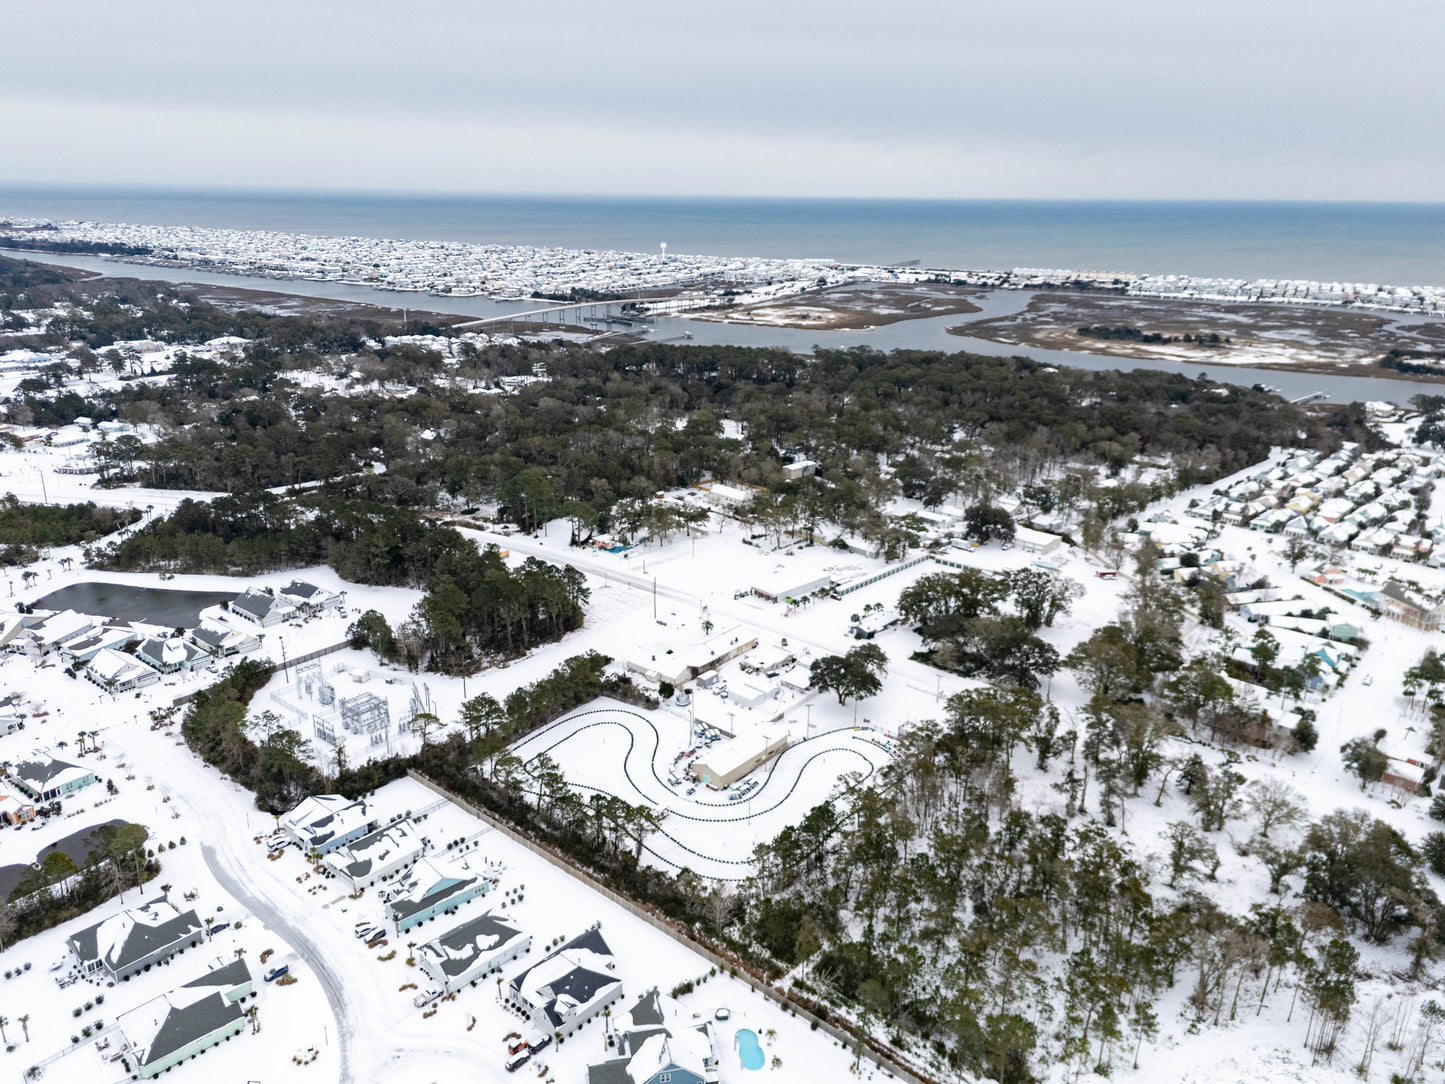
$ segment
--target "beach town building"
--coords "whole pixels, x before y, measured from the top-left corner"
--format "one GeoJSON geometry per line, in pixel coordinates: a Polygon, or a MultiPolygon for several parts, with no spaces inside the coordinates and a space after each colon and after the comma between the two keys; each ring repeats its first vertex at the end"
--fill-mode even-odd
{"type": "Polygon", "coordinates": [[[614,1017],[610,1026],[618,1056],[589,1066],[587,1084],[710,1084],[718,1080],[718,1059],[710,1021],[668,1024],[658,989],[652,988],[629,1010],[614,1017]]]}
{"type": "Polygon", "coordinates": [[[113,981],[120,981],[201,943],[204,937],[204,928],[194,909],[176,913],[162,896],[135,908],[131,908],[75,933],[68,940],[68,945],[78,961],[83,975],[103,974],[113,981]]]}
{"type": "Polygon", "coordinates": [[[188,1058],[193,1057],[241,1032],[245,1026],[245,1014],[240,1002],[252,993],[252,978],[245,961],[236,960],[172,991],[155,998],[119,1016],[116,1022],[125,1046],[125,1058],[139,1079],[152,1079],[188,1058]]]}
{"type": "Polygon", "coordinates": [[[532,938],[512,923],[489,911],[469,919],[420,946],[416,952],[417,964],[444,992],[451,993],[495,971],[530,951],[532,938]]]}
{"type": "Polygon", "coordinates": [[[490,877],[475,858],[454,857],[449,859],[420,858],[414,865],[384,897],[389,919],[395,923],[398,935],[435,917],[453,911],[465,903],[489,891],[492,885],[490,877]]]}
{"type": "Polygon", "coordinates": [[[127,692],[157,683],[161,680],[161,673],[125,652],[107,648],[99,651],[85,667],[84,676],[90,681],[108,692],[115,694],[127,692]]]}
{"type": "Polygon", "coordinates": [[[323,859],[329,871],[349,884],[353,893],[393,877],[416,862],[426,850],[426,844],[415,824],[409,819],[402,819],[355,838],[330,850],[323,859]]]}
{"type": "Polygon", "coordinates": [[[69,795],[97,782],[97,777],[94,771],[54,757],[47,753],[39,753],[17,764],[11,769],[8,777],[14,786],[32,800],[49,802],[69,795]]]}
{"type": "Polygon", "coordinates": [[[367,834],[375,827],[373,814],[365,799],[349,799],[339,795],[316,795],[307,798],[279,820],[280,830],[306,854],[314,852],[324,855],[367,834]]]}
{"type": "Polygon", "coordinates": [[[724,789],[784,751],[788,745],[788,734],[782,730],[775,732],[760,731],[731,738],[709,749],[690,766],[689,771],[695,779],[714,790],[724,789]]]}
{"type": "Polygon", "coordinates": [[[515,976],[504,987],[508,1000],[525,1014],[540,1033],[566,1039],[604,1009],[618,1002],[623,996],[623,982],[616,972],[616,961],[600,930],[600,922],[596,924],[515,976]]]}

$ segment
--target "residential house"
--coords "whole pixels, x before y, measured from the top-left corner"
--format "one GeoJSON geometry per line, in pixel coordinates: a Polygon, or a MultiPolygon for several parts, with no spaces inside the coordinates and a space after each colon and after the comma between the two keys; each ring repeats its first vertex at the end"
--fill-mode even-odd
{"type": "Polygon", "coordinates": [[[1439,630],[1445,618],[1445,606],[1418,598],[1407,591],[1397,583],[1392,582],[1385,585],[1378,594],[1385,616],[1410,626],[1430,630],[1439,630]]]}
{"type": "Polygon", "coordinates": [[[138,635],[128,622],[117,621],[96,629],[79,638],[70,640],[61,648],[61,657],[73,666],[77,664],[88,663],[104,649],[120,650],[139,639],[138,635]]]}
{"type": "Polygon", "coordinates": [[[227,604],[230,612],[243,619],[264,627],[271,627],[281,623],[293,614],[294,607],[288,602],[265,589],[257,588],[250,588],[227,604]]]}
{"type": "Polygon", "coordinates": [[[1334,565],[1327,563],[1322,563],[1313,567],[1305,578],[1310,582],[1320,585],[1338,585],[1343,583],[1346,577],[1344,570],[1334,565]]]}
{"type": "Polygon", "coordinates": [[[35,806],[10,794],[0,794],[0,824],[11,826],[19,826],[34,821],[36,816],[35,806]]]}
{"type": "Polygon", "coordinates": [[[338,606],[343,598],[340,594],[326,590],[304,581],[294,580],[279,591],[279,598],[302,614],[314,614],[338,606]]]}
{"type": "Polygon", "coordinates": [[[202,625],[188,632],[187,637],[191,642],[212,656],[218,658],[229,657],[260,648],[260,639],[252,633],[227,627],[221,628],[202,625]]]}
{"type": "Polygon", "coordinates": [[[348,883],[353,891],[358,891],[390,878],[415,863],[425,851],[426,845],[414,823],[407,817],[359,837],[330,851],[324,859],[329,870],[348,883]]]}
{"type": "Polygon", "coordinates": [[[532,936],[489,911],[466,921],[420,946],[415,953],[420,968],[447,993],[454,992],[504,966],[530,951],[532,936]]]}
{"type": "Polygon", "coordinates": [[[9,778],[16,787],[32,800],[49,802],[64,797],[99,781],[93,771],[43,753],[18,764],[11,770],[9,778]]]}
{"type": "Polygon", "coordinates": [[[68,610],[25,622],[6,646],[11,650],[22,652],[38,659],[57,653],[70,641],[81,639],[97,627],[97,619],[68,610]]]}
{"type": "Polygon", "coordinates": [[[119,981],[201,943],[205,935],[203,926],[194,909],[179,913],[161,896],[140,907],[126,910],[72,935],[67,943],[76,957],[84,974],[103,974],[113,981],[119,981]]]}
{"type": "Polygon", "coordinates": [[[615,1047],[620,1056],[589,1066],[587,1084],[709,1084],[718,1080],[718,1060],[710,1022],[697,1023],[689,1022],[668,1026],[658,991],[654,987],[628,1012],[617,1015],[612,1024],[615,1047]]]}
{"type": "Polygon", "coordinates": [[[297,844],[304,853],[314,852],[323,855],[365,835],[374,828],[374,820],[365,799],[349,799],[339,795],[316,795],[306,799],[280,819],[279,825],[282,832],[297,844]]]}
{"type": "Polygon", "coordinates": [[[151,1000],[119,1016],[116,1023],[125,1046],[125,1058],[135,1077],[150,1080],[183,1061],[241,1033],[247,1024],[240,1001],[251,993],[252,979],[245,962],[237,960],[173,991],[151,1000]]]}
{"type": "Polygon", "coordinates": [[[567,1038],[605,1008],[619,1002],[623,995],[623,984],[616,972],[616,960],[600,932],[600,922],[595,924],[510,980],[505,986],[507,999],[529,1017],[534,1026],[543,1034],[567,1038]]]}
{"type": "Polygon", "coordinates": [[[162,674],[188,672],[210,660],[210,656],[199,647],[176,637],[166,638],[149,638],[141,641],[135,652],[135,658],[162,674]]]}
{"type": "Polygon", "coordinates": [[[396,925],[398,935],[428,920],[453,910],[490,890],[492,883],[490,876],[481,866],[477,858],[454,857],[448,860],[420,858],[385,898],[388,916],[396,925]]]}
{"type": "Polygon", "coordinates": [[[88,680],[110,693],[123,693],[160,682],[160,674],[131,655],[112,649],[103,649],[87,665],[83,675],[88,680]]]}

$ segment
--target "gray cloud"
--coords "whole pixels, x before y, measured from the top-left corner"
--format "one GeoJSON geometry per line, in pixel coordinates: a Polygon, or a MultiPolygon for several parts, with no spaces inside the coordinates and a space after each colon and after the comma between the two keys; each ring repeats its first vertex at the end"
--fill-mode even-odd
{"type": "Polygon", "coordinates": [[[1445,149],[1439,57],[1445,54],[1445,13],[1430,3],[1368,7],[1331,0],[1178,4],[1126,0],[871,4],[736,0],[728,5],[420,2],[409,3],[256,0],[246,4],[151,2],[136,6],[76,0],[64,6],[27,5],[8,14],[0,75],[0,118],[8,134],[0,181],[228,183],[373,188],[807,195],[1441,198],[1445,149]]]}

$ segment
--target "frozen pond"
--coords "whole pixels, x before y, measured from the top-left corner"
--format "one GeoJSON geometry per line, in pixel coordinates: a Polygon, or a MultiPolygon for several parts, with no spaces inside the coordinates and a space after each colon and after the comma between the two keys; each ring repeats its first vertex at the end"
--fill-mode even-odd
{"type": "Polygon", "coordinates": [[[236,598],[236,591],[204,591],[156,588],[122,584],[88,581],[59,588],[34,602],[35,607],[52,610],[70,609],[92,616],[113,617],[171,627],[189,627],[197,624],[201,609],[236,598]]]}

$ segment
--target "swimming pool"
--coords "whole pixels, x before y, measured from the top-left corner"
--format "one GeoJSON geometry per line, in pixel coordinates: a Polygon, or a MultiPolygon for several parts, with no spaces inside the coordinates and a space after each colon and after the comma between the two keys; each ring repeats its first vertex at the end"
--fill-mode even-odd
{"type": "Polygon", "coordinates": [[[761,1070],[765,1063],[765,1057],[758,1040],[757,1034],[752,1029],[740,1029],[736,1035],[741,1061],[744,1068],[750,1070],[761,1070]]]}

